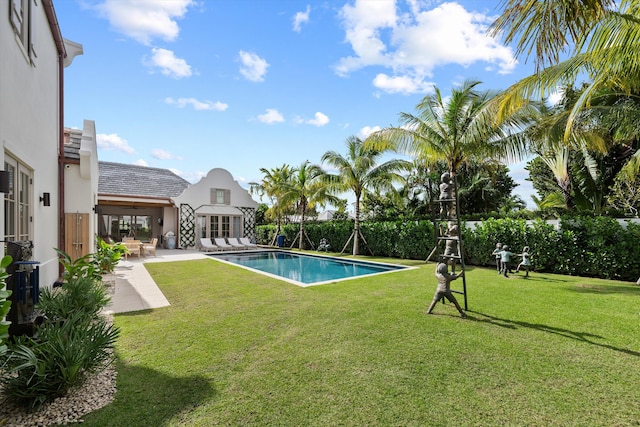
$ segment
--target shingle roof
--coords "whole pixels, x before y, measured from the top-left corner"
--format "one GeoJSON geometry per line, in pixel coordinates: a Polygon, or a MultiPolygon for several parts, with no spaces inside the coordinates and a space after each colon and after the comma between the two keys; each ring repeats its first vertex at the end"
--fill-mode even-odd
{"type": "Polygon", "coordinates": [[[110,162],[99,162],[99,171],[98,192],[102,194],[149,197],[160,198],[169,198],[179,196],[190,184],[190,183],[167,169],[155,168],[135,165],[110,162]]]}
{"type": "Polygon", "coordinates": [[[64,145],[64,155],[66,159],[80,160],[79,152],[81,144],[82,131],[77,129],[73,129],[65,128],[65,132],[68,132],[69,136],[69,140],[64,145]]]}

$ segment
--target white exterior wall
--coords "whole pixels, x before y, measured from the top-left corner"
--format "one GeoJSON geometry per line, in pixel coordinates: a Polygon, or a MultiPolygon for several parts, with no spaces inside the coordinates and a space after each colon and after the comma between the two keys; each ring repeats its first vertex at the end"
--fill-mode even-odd
{"type": "Polygon", "coordinates": [[[178,208],[181,204],[188,204],[196,210],[203,205],[211,205],[211,188],[230,189],[230,206],[239,207],[246,207],[257,208],[258,204],[250,195],[246,189],[242,188],[238,182],[234,180],[230,172],[221,168],[214,168],[203,178],[197,183],[188,187],[182,194],[173,200],[178,208]]]}
{"type": "MultiPolygon", "coordinates": [[[[58,263],[56,254],[53,248],[58,246],[58,209],[59,205],[58,184],[58,147],[60,131],[59,120],[61,112],[59,106],[59,67],[58,54],[42,1],[35,2],[36,7],[31,16],[31,24],[36,26],[35,43],[37,55],[34,66],[30,62],[27,54],[16,37],[10,22],[8,2],[3,1],[0,10],[0,87],[0,142],[3,148],[0,153],[3,166],[5,153],[9,153],[33,171],[33,191],[30,196],[32,209],[31,235],[34,243],[34,256],[40,263],[40,285],[49,286],[58,278],[58,263]],[[44,207],[38,198],[45,192],[50,193],[51,206],[44,207]]],[[[0,209],[0,227],[4,237],[4,209],[0,209]]]]}
{"type": "Polygon", "coordinates": [[[80,164],[67,164],[64,171],[65,177],[65,213],[88,213],[91,217],[89,224],[89,242],[92,253],[95,246],[95,237],[97,233],[97,215],[93,210],[98,201],[98,162],[96,138],[95,122],[90,120],[84,120],[80,149],[80,164]]]}

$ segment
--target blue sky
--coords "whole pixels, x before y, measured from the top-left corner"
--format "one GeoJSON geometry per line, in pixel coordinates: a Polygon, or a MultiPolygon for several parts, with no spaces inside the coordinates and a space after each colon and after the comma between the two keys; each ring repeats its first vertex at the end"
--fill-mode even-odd
{"type": "MultiPolygon", "coordinates": [[[[167,168],[194,183],[214,167],[227,168],[241,185],[261,179],[260,167],[269,169],[286,164],[296,166],[307,160],[319,164],[322,154],[331,149],[345,154],[345,141],[351,134],[363,138],[373,130],[398,124],[399,112],[415,113],[415,105],[436,86],[445,94],[466,78],[483,81],[482,89],[502,89],[534,71],[532,61],[514,57],[514,49],[486,35],[486,29],[499,13],[500,0],[447,2],[418,0],[299,1],[295,0],[53,0],[63,37],[83,45],[84,51],[65,71],[65,126],[81,128],[84,119],[95,120],[100,160],[167,168]]],[[[527,176],[522,163],[509,166],[518,185],[515,191],[531,205],[531,185],[523,179],[527,176]]]]}

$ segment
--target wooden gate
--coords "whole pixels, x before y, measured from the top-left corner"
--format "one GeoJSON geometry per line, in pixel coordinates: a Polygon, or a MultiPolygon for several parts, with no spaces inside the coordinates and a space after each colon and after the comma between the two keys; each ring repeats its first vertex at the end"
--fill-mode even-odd
{"type": "Polygon", "coordinates": [[[91,216],[87,213],[67,213],[65,216],[65,250],[72,260],[75,260],[93,251],[89,244],[89,223],[91,216]]]}

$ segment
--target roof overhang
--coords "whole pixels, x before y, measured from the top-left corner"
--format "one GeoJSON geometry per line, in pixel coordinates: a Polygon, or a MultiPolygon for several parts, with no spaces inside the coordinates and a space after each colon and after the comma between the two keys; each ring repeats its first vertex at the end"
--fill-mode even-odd
{"type": "Polygon", "coordinates": [[[108,194],[98,193],[98,205],[137,207],[175,207],[171,199],[167,198],[144,197],[108,194]]]}
{"type": "Polygon", "coordinates": [[[243,212],[236,208],[231,206],[211,205],[203,205],[195,210],[196,214],[205,215],[218,215],[239,216],[243,215],[243,212]]]}

